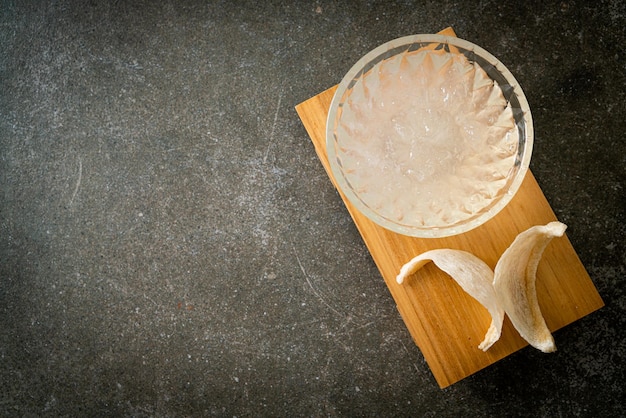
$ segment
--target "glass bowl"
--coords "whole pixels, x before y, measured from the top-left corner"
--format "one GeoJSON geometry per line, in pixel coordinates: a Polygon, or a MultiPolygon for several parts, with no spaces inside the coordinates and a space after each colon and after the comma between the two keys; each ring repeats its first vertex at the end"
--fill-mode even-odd
{"type": "Polygon", "coordinates": [[[530,109],[522,89],[509,70],[495,57],[480,47],[462,39],[441,35],[423,34],[404,37],[385,43],[367,54],[352,67],[341,81],[331,103],[327,122],[326,145],[330,166],[339,188],[355,207],[378,225],[404,235],[428,238],[444,237],[466,232],[488,221],[506,206],[520,187],[530,162],[533,140],[533,127],[530,109]]]}

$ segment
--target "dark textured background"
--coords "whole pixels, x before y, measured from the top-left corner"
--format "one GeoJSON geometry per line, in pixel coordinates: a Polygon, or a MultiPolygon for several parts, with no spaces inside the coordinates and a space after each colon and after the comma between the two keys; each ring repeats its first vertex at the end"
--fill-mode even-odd
{"type": "Polygon", "coordinates": [[[479,1],[369,2],[283,1],[26,2],[1,1],[0,5],[0,416],[527,416],[623,416],[626,348],[624,279],[626,271],[625,223],[626,107],[626,7],[623,1],[479,1]],[[529,347],[446,389],[440,390],[405,328],[388,291],[340,199],[332,187],[295,112],[294,106],[338,82],[356,60],[379,44],[404,35],[436,32],[451,24],[461,37],[480,45],[501,59],[521,83],[534,113],[536,139],[531,167],[606,303],[605,308],[555,333],[559,352],[548,356],[529,347]]]}

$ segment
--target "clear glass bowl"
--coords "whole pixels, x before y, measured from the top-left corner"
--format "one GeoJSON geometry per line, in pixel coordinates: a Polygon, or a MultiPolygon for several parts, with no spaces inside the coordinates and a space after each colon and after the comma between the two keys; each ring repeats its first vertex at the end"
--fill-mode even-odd
{"type": "Polygon", "coordinates": [[[429,34],[403,37],[382,45],[367,54],[354,65],[340,83],[331,104],[327,122],[326,145],[331,169],[340,189],[354,206],[374,222],[392,231],[409,236],[433,238],[460,234],[485,223],[506,206],[520,187],[530,162],[533,140],[533,127],[530,109],[521,87],[501,62],[482,48],[462,39],[442,35],[429,34]]]}

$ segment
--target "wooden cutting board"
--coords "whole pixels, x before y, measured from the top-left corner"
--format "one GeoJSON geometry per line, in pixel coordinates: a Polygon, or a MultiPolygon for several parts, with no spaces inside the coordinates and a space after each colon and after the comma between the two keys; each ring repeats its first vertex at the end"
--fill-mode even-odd
{"type": "MultiPolygon", "coordinates": [[[[486,352],[477,348],[490,324],[491,319],[486,309],[466,293],[448,276],[429,263],[402,285],[396,283],[395,278],[402,265],[418,254],[435,248],[453,248],[468,251],[482,259],[493,269],[500,256],[518,234],[530,227],[554,221],[556,217],[532,174],[529,170],[521,188],[504,210],[482,226],[463,234],[445,238],[429,239],[404,236],[380,227],[358,211],[338,189],[341,196],[393,297],[400,313],[412,337],[421,350],[439,386],[444,388],[490,365],[527,345],[506,317],[500,340],[486,352]]],[[[563,236],[552,241],[545,250],[537,272],[537,290],[540,305],[548,326],[553,332],[604,306],[601,298],[567,237],[563,236]]],[[[337,187],[328,163],[325,143],[326,121],[336,85],[296,106],[296,110],[315,147],[317,153],[333,184],[337,187]]],[[[453,30],[449,28],[439,33],[455,36],[453,30]]],[[[558,334],[555,338],[558,349],[558,334]]]]}

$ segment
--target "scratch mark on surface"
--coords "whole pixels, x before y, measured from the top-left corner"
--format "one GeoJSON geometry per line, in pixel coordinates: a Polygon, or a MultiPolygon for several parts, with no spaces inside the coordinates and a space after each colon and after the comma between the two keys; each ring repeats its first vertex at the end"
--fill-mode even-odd
{"type": "Polygon", "coordinates": [[[368,327],[376,323],[374,322],[376,321],[373,321],[366,323],[356,327],[355,329],[357,330],[360,329],[368,327]]]}
{"type": "Polygon", "coordinates": [[[78,159],[79,170],[78,171],[78,176],[76,184],[71,198],[69,202],[69,206],[71,207],[80,187],[82,178],[82,161],[80,157],[78,159]]]}
{"type": "Polygon", "coordinates": [[[310,287],[314,295],[327,307],[332,311],[339,316],[342,316],[342,314],[332,307],[320,294],[315,288],[311,282],[308,274],[306,271],[292,242],[292,248],[294,252],[295,257],[300,269],[304,276],[306,281],[310,287]]]}
{"type": "Polygon", "coordinates": [[[283,91],[281,89],[278,99],[275,113],[269,137],[269,143],[264,156],[263,160],[264,164],[267,160],[270,149],[274,141],[274,136],[281,104],[283,95],[283,91]]]}
{"type": "MultiPolygon", "coordinates": [[[[404,343],[400,340],[399,341],[403,348],[405,352],[406,352],[408,356],[411,356],[411,354],[404,343]]],[[[416,363],[413,362],[412,364],[415,369],[419,374],[420,372],[420,371],[416,363]]]]}

